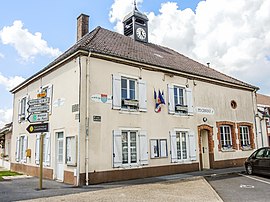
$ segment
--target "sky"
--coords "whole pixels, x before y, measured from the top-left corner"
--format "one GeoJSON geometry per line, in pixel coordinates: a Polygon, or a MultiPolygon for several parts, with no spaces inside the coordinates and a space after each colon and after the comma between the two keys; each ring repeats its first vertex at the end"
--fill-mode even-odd
{"type": "MultiPolygon", "coordinates": [[[[175,50],[203,64],[210,62],[210,67],[233,77],[260,88],[258,93],[270,95],[270,0],[264,0],[145,0],[137,0],[137,6],[139,10],[147,15],[149,19],[149,41],[175,50]]],[[[132,10],[134,0],[104,0],[100,1],[80,0],[73,1],[69,0],[48,0],[44,1],[28,0],[11,0],[2,2],[0,9],[0,128],[12,120],[13,95],[8,91],[47,65],[76,42],[76,29],[77,17],[82,13],[90,15],[90,31],[99,26],[122,34],[122,18],[132,10]]]]}

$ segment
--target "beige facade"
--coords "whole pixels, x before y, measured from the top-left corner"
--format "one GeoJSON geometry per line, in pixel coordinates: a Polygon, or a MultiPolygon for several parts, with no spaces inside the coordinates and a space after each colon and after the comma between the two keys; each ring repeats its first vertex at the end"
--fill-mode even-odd
{"type": "MultiPolygon", "coordinates": [[[[14,93],[14,130],[12,144],[16,145],[16,139],[24,134],[27,138],[27,149],[31,149],[31,157],[16,159],[16,155],[12,156],[13,169],[31,170],[32,174],[36,174],[38,166],[36,159],[37,141],[37,134],[29,134],[26,130],[29,121],[18,121],[18,104],[23,97],[27,96],[28,100],[35,99],[40,88],[52,86],[51,103],[51,111],[49,117],[49,138],[50,144],[48,153],[49,162],[44,166],[48,171],[48,178],[59,179],[71,183],[76,183],[77,170],[80,169],[81,179],[85,176],[81,174],[88,172],[89,183],[95,182],[110,181],[112,177],[106,177],[106,172],[124,172],[146,168],[155,169],[167,167],[164,172],[168,171],[170,166],[180,165],[176,172],[185,171],[185,166],[190,166],[190,171],[205,168],[201,165],[206,159],[200,159],[203,149],[198,147],[203,146],[206,151],[209,147],[198,133],[198,127],[206,125],[212,128],[212,137],[213,143],[207,142],[213,145],[213,151],[208,154],[209,168],[235,166],[253,152],[253,148],[242,150],[237,127],[234,128],[236,136],[236,148],[225,150],[219,150],[219,144],[217,122],[248,123],[252,126],[251,131],[255,131],[254,126],[254,112],[256,108],[253,91],[212,81],[211,83],[206,81],[202,78],[195,78],[191,79],[174,72],[153,71],[142,66],[133,66],[87,56],[80,56],[55,69],[46,75],[42,75],[14,93]],[[114,131],[144,131],[147,136],[147,164],[140,164],[140,147],[137,147],[137,163],[114,167],[114,131]],[[113,75],[118,75],[125,78],[131,78],[137,81],[146,81],[146,110],[113,109],[113,75]],[[192,92],[193,114],[170,114],[168,105],[169,99],[168,88],[171,84],[182,87],[186,90],[187,86],[192,92]],[[187,146],[187,159],[172,161],[172,131],[186,132],[188,134],[194,134],[196,147],[195,158],[191,160],[190,142],[187,146]],[[163,151],[167,153],[162,157],[153,157],[152,140],[163,140],[166,147],[163,151]],[[154,90],[160,90],[164,92],[165,104],[163,104],[159,113],[155,112],[154,90]],[[59,132],[63,132],[62,152],[63,164],[60,172],[58,165],[59,151],[58,138],[59,132]],[[75,164],[67,165],[67,149],[71,149],[76,159],[75,164]],[[71,136],[75,136],[76,142],[75,147],[67,148],[67,138],[71,136]],[[80,111],[72,111],[73,106],[80,103],[80,111]],[[231,101],[235,101],[237,105],[236,109],[232,108],[231,101]],[[101,94],[106,98],[102,103],[101,94]],[[228,164],[228,160],[235,164],[228,164]],[[29,165],[33,169],[26,169],[29,165]],[[103,174],[98,176],[99,172],[103,174]]],[[[12,147],[12,154],[16,154],[16,147],[12,147]]],[[[210,136],[210,131],[203,130],[206,135],[210,136]]],[[[129,175],[129,179],[141,177],[129,175]]],[[[113,175],[117,181],[119,174],[113,175]]]]}
{"type": "Polygon", "coordinates": [[[99,27],[84,36],[81,31],[88,33],[88,15],[81,15],[78,19],[78,42],[58,58],[42,70],[25,81],[11,91],[14,95],[13,129],[11,159],[11,169],[37,176],[40,162],[40,142],[44,135],[44,142],[43,147],[44,177],[78,185],[140,178],[213,168],[222,168],[234,166],[242,166],[245,158],[249,156],[258,145],[256,125],[254,121],[257,112],[255,95],[257,88],[227,76],[192,60],[170,49],[147,42],[147,17],[141,14],[136,7],[125,23],[143,22],[138,29],[146,31],[138,37],[135,36],[131,29],[126,30],[127,34],[132,34],[133,38],[121,35],[99,27]],[[31,127],[29,121],[35,127],[42,122],[48,125],[48,130],[41,134],[31,127]],[[36,99],[38,95],[46,97],[36,99]],[[140,18],[139,22],[134,20],[140,18]]]}

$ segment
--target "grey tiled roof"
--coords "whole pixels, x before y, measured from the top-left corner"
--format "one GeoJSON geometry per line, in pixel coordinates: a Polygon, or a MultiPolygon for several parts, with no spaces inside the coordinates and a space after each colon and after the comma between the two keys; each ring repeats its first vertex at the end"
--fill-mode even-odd
{"type": "Polygon", "coordinates": [[[83,50],[90,51],[94,53],[98,53],[119,58],[156,66],[161,67],[180,72],[221,81],[227,82],[233,84],[239,85],[245,87],[256,89],[257,87],[248,84],[226,75],[206,66],[191,59],[171,49],[165,47],[150,43],[146,43],[138,42],[129,37],[123,35],[100,27],[97,27],[91,32],[87,34],[73,46],[42,70],[33,76],[37,75],[48,68],[56,64],[74,53],[79,50],[83,50]]]}

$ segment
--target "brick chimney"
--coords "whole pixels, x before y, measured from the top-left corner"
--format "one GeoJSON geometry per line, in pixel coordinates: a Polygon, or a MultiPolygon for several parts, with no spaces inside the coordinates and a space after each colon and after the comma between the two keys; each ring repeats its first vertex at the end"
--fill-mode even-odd
{"type": "Polygon", "coordinates": [[[77,18],[77,41],[78,41],[85,35],[89,32],[89,16],[84,14],[82,14],[78,17],[77,18]]]}

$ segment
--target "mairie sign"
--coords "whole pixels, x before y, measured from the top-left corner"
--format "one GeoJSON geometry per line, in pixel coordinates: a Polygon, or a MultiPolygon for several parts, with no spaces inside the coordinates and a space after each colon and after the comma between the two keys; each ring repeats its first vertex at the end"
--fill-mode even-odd
{"type": "Polygon", "coordinates": [[[27,120],[31,123],[42,122],[47,121],[49,120],[49,116],[47,112],[43,112],[43,113],[34,114],[30,114],[27,118],[27,120]]]}
{"type": "Polygon", "coordinates": [[[49,105],[36,105],[38,106],[32,105],[34,106],[28,106],[30,107],[26,110],[30,113],[41,112],[45,112],[49,111],[49,105]]]}
{"type": "Polygon", "coordinates": [[[33,99],[28,101],[28,105],[32,106],[33,105],[39,105],[49,103],[50,99],[49,97],[44,97],[46,98],[37,99],[33,99]]]}
{"type": "Polygon", "coordinates": [[[49,130],[49,124],[47,123],[43,123],[41,124],[31,124],[25,129],[30,133],[39,133],[48,132],[49,130]]]}

